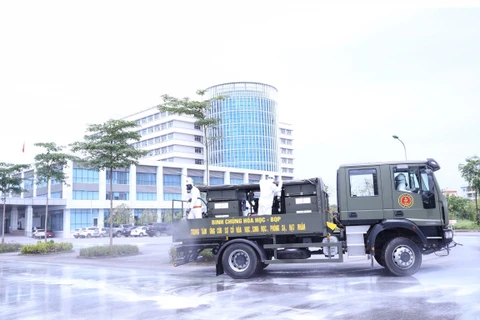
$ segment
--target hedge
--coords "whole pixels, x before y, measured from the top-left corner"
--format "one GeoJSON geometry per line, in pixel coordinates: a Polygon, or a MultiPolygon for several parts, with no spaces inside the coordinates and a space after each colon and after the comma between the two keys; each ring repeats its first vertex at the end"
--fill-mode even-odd
{"type": "Polygon", "coordinates": [[[135,255],[139,254],[139,250],[138,246],[134,245],[114,245],[110,246],[97,246],[86,248],[80,249],[79,257],[89,258],[108,257],[115,257],[124,256],[135,255]]]}
{"type": "Polygon", "coordinates": [[[74,249],[72,243],[64,242],[59,243],[55,243],[52,239],[47,242],[38,241],[37,244],[26,245],[21,248],[21,254],[46,254],[61,253],[70,252],[74,249]]]}

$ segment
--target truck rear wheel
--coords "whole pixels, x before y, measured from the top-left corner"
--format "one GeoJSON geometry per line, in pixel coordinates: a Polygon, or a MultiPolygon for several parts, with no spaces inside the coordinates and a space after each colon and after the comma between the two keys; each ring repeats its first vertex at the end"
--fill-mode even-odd
{"type": "Polygon", "coordinates": [[[250,246],[246,244],[242,243],[234,243],[226,248],[222,258],[223,267],[226,273],[231,277],[235,279],[247,279],[251,277],[255,274],[258,269],[259,261],[257,254],[254,249],[250,246]]]}
{"type": "Polygon", "coordinates": [[[396,276],[409,276],[415,274],[421,266],[422,260],[422,255],[419,247],[411,240],[403,237],[399,237],[391,240],[386,244],[382,253],[382,257],[385,264],[385,268],[391,273],[396,276]]]}

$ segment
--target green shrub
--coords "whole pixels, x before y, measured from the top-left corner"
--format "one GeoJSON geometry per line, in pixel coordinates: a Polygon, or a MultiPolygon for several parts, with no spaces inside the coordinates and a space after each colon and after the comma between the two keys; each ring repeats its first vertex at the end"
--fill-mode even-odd
{"type": "Polygon", "coordinates": [[[132,245],[113,245],[111,246],[97,246],[86,248],[81,249],[79,256],[82,257],[87,258],[110,257],[126,256],[139,254],[139,250],[138,246],[132,245]]]}
{"type": "Polygon", "coordinates": [[[44,254],[61,253],[70,252],[74,249],[72,243],[62,242],[64,243],[55,243],[51,240],[47,242],[38,241],[37,244],[26,245],[21,248],[21,254],[44,254]]]}
{"type": "Polygon", "coordinates": [[[22,245],[18,243],[3,243],[5,244],[0,244],[0,253],[15,252],[19,252],[22,247],[22,245]]]}

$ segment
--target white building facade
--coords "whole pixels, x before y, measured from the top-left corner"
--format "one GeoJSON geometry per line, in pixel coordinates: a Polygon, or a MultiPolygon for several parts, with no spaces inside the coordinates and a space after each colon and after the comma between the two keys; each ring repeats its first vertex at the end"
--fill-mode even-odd
{"type": "MultiPolygon", "coordinates": [[[[33,228],[43,228],[45,221],[46,198],[48,193],[49,212],[48,219],[49,229],[53,230],[58,238],[71,238],[73,231],[77,228],[93,226],[103,227],[110,211],[110,172],[92,170],[79,167],[76,163],[71,163],[65,172],[68,177],[66,184],[55,183],[48,188],[30,183],[35,180],[35,173],[31,171],[23,172],[27,191],[20,196],[6,197],[7,229],[11,232],[18,231],[23,232],[25,236],[31,236],[33,228]]],[[[177,201],[174,209],[172,200],[180,200],[187,199],[185,180],[187,176],[192,177],[195,183],[205,182],[205,169],[203,165],[197,165],[161,162],[153,160],[142,160],[139,164],[128,169],[116,169],[113,173],[113,198],[114,208],[123,204],[132,210],[132,219],[137,220],[145,210],[156,213],[160,222],[166,214],[181,211],[181,201],[177,201]]],[[[211,184],[225,184],[256,183],[269,172],[211,166],[209,170],[211,184]]]]}

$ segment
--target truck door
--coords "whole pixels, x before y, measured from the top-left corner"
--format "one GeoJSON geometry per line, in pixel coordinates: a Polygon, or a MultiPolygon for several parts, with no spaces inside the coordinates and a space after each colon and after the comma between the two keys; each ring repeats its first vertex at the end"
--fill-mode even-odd
{"type": "Polygon", "coordinates": [[[382,220],[384,216],[383,209],[383,199],[381,193],[381,174],[379,166],[370,166],[372,167],[350,168],[346,169],[345,182],[347,187],[345,196],[347,206],[346,210],[341,209],[341,221],[346,225],[361,225],[370,224],[378,220],[382,220]]]}
{"type": "Polygon", "coordinates": [[[412,166],[402,165],[392,165],[390,168],[392,180],[392,205],[393,211],[389,211],[387,218],[394,219],[407,219],[413,222],[419,226],[427,226],[442,225],[441,209],[437,202],[435,186],[433,179],[429,178],[429,169],[421,165],[412,166]]]}

